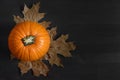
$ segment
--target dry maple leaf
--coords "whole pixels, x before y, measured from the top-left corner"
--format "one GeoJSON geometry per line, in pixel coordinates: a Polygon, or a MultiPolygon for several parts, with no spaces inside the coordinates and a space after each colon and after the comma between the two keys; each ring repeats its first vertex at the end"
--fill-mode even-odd
{"type": "Polygon", "coordinates": [[[72,56],[70,52],[70,51],[75,49],[75,47],[73,43],[71,42],[66,42],[67,38],[68,40],[68,35],[61,35],[58,39],[53,41],[51,45],[52,45],[56,52],[57,53],[63,55],[65,57],[71,57],[72,56]]]}
{"type": "Polygon", "coordinates": [[[48,60],[51,65],[56,64],[58,66],[64,67],[63,66],[61,63],[61,61],[59,57],[58,57],[56,52],[54,48],[50,48],[48,52],[49,53],[44,56],[45,58],[43,59],[48,60]]]}
{"type": "Polygon", "coordinates": [[[27,73],[32,67],[32,66],[31,62],[27,61],[29,62],[25,61],[21,61],[18,63],[18,67],[20,68],[22,74],[27,73]]]}
{"type": "Polygon", "coordinates": [[[46,64],[45,64],[40,60],[41,61],[37,60],[39,61],[34,61],[32,62],[32,66],[33,74],[36,76],[40,76],[41,74],[45,76],[47,76],[47,74],[49,70],[46,64]]]}
{"type": "Polygon", "coordinates": [[[25,4],[24,9],[22,12],[24,16],[23,18],[22,18],[18,16],[14,16],[14,20],[17,24],[18,23],[26,21],[33,21],[37,22],[43,18],[44,18],[45,14],[46,13],[39,13],[39,7],[40,9],[39,4],[41,3],[37,3],[36,6],[34,3],[31,9],[29,9],[25,4]]]}
{"type": "Polygon", "coordinates": [[[51,23],[50,21],[44,21],[40,23],[42,25],[46,28],[48,28],[51,23]]]}
{"type": "MultiPolygon", "coordinates": [[[[30,70],[34,71],[33,72],[34,77],[35,76],[39,76],[42,75],[47,76],[47,74],[49,70],[47,66],[44,62],[41,61],[44,60],[48,60],[48,61],[51,65],[55,64],[55,65],[63,67],[62,62],[61,64],[61,60],[58,56],[58,54],[63,55],[65,57],[70,57],[72,56],[70,52],[71,50],[75,50],[76,47],[75,46],[73,43],[74,42],[67,42],[66,40],[68,39],[68,35],[61,35],[59,38],[55,39],[54,39],[57,34],[56,29],[57,31],[57,27],[54,27],[50,29],[47,29],[50,35],[51,39],[51,44],[47,54],[41,59],[36,61],[31,62],[23,61],[19,61],[18,66],[19,67],[22,74],[26,73],[30,70]]],[[[39,8],[40,3],[36,3],[38,4],[35,4],[31,7],[33,8],[28,8],[25,4],[24,8],[23,12],[22,12],[24,16],[22,19],[20,16],[14,16],[14,21],[17,23],[15,24],[20,23],[26,21],[33,21],[38,22],[43,18],[44,18],[45,13],[39,13],[39,10],[40,6],[39,8]]],[[[51,22],[47,21],[43,21],[43,22],[38,23],[42,25],[46,28],[48,28],[50,26],[51,22]]],[[[13,56],[10,57],[14,58],[13,56]]]]}

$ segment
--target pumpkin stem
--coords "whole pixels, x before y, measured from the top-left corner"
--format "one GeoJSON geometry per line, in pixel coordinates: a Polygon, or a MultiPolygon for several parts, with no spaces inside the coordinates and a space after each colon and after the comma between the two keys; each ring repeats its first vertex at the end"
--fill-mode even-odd
{"type": "Polygon", "coordinates": [[[21,39],[24,45],[25,46],[33,44],[35,41],[35,36],[30,35],[28,36],[27,36],[21,39]]]}

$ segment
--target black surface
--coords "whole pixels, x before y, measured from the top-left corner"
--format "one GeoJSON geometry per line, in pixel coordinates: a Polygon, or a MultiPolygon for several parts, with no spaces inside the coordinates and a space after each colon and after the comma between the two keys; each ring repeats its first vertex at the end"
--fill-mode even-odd
{"type": "Polygon", "coordinates": [[[69,41],[74,41],[77,46],[77,50],[73,52],[72,53],[73,57],[71,58],[62,58],[63,60],[64,68],[60,68],[55,66],[51,69],[47,77],[40,76],[39,78],[32,76],[29,71],[29,73],[22,76],[20,75],[19,70],[16,66],[17,66],[17,61],[13,60],[14,61],[10,61],[9,58],[10,53],[8,49],[7,42],[8,34],[15,24],[13,20],[13,16],[11,15],[22,15],[20,10],[23,10],[24,3],[31,7],[32,4],[39,1],[39,0],[0,0],[0,43],[1,41],[0,48],[0,80],[120,80],[120,27],[120,1],[112,0],[113,1],[105,0],[97,0],[99,1],[93,0],[44,0],[40,0],[41,3],[41,11],[47,13],[46,18],[48,20],[52,21],[52,25],[54,26],[58,25],[58,33],[60,34],[64,33],[64,34],[68,33],[70,38],[69,41]]]}

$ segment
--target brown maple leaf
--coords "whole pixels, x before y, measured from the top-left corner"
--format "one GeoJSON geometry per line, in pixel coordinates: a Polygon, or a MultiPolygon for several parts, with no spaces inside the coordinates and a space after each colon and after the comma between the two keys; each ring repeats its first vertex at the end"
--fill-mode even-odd
{"type": "Polygon", "coordinates": [[[33,4],[32,8],[28,8],[25,4],[24,9],[22,12],[24,16],[22,19],[20,16],[15,16],[14,14],[14,20],[17,24],[18,23],[26,21],[33,21],[37,22],[43,18],[44,18],[45,14],[46,13],[39,13],[39,10],[40,6],[39,8],[40,3],[36,3],[38,4],[33,4]]]}
{"type": "Polygon", "coordinates": [[[27,73],[32,67],[32,66],[31,62],[27,61],[21,61],[18,63],[18,67],[20,68],[22,74],[27,73]]]}
{"type": "Polygon", "coordinates": [[[75,49],[76,48],[74,44],[71,42],[66,42],[67,38],[68,40],[68,35],[61,35],[58,39],[53,41],[51,45],[51,47],[52,45],[56,52],[57,53],[64,56],[65,57],[71,57],[72,56],[70,52],[70,51],[75,49]]]}
{"type": "Polygon", "coordinates": [[[50,21],[44,21],[40,23],[42,25],[46,28],[48,28],[51,23],[50,21]]]}
{"type": "MultiPolygon", "coordinates": [[[[23,12],[22,12],[24,16],[23,18],[19,16],[15,16],[14,14],[14,21],[17,23],[15,24],[20,23],[26,21],[31,21],[39,22],[39,24],[40,24],[44,26],[48,31],[50,35],[51,39],[51,44],[49,49],[47,53],[42,59],[35,61],[31,62],[25,61],[19,61],[18,66],[22,74],[26,73],[30,70],[34,71],[33,72],[34,77],[35,76],[39,76],[42,75],[47,76],[47,74],[49,70],[47,66],[44,62],[41,61],[44,60],[48,60],[48,61],[51,65],[55,64],[55,65],[63,67],[62,62],[61,64],[61,60],[58,56],[58,54],[63,55],[65,57],[70,57],[72,56],[70,52],[70,51],[75,50],[75,44],[74,46],[73,42],[67,42],[66,40],[68,39],[68,35],[61,35],[59,38],[55,39],[55,37],[57,34],[57,27],[54,27],[50,29],[47,29],[50,25],[51,23],[50,21],[46,21],[40,22],[39,21],[43,18],[44,18],[45,13],[39,13],[39,10],[40,6],[39,8],[40,3],[36,3],[38,4],[35,4],[31,7],[33,8],[28,8],[25,4],[24,8],[23,12]]],[[[14,58],[13,56],[10,57],[14,58]]]]}
{"type": "Polygon", "coordinates": [[[54,48],[50,48],[48,52],[44,57],[46,57],[43,59],[50,61],[48,62],[52,65],[55,64],[55,65],[63,67],[63,66],[59,57],[58,57],[56,52],[54,48]]]}
{"type": "Polygon", "coordinates": [[[33,73],[35,76],[39,76],[42,75],[47,76],[47,74],[49,70],[46,64],[44,63],[40,60],[36,61],[33,61],[32,64],[32,69],[33,73]]]}

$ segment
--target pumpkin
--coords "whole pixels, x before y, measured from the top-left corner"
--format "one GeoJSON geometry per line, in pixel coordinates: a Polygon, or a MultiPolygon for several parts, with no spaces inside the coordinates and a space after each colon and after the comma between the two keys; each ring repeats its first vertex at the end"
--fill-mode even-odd
{"type": "Polygon", "coordinates": [[[34,61],[42,58],[47,52],[49,48],[50,44],[50,37],[48,31],[40,24],[36,22],[29,21],[26,21],[16,24],[16,26],[12,29],[8,38],[8,46],[13,56],[14,56],[18,59],[25,61],[34,61]]]}

